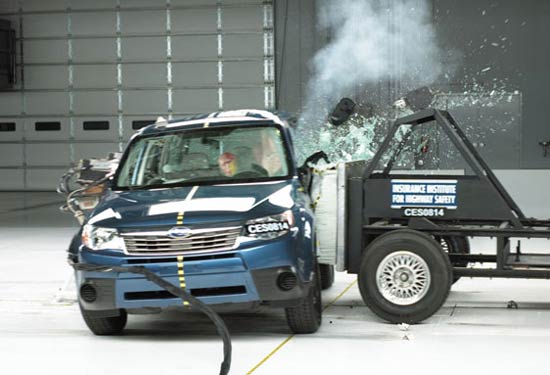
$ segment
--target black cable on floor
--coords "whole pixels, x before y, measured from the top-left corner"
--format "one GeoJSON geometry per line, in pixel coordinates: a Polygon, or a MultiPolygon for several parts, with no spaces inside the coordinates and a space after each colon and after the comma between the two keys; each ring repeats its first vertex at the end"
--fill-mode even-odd
{"type": "Polygon", "coordinates": [[[143,275],[148,280],[156,284],[182,300],[187,301],[194,307],[206,315],[215,325],[218,333],[221,337],[223,341],[223,351],[224,357],[220,369],[220,375],[225,375],[229,374],[232,350],[231,339],[229,331],[221,317],[207,305],[196,298],[184,290],[168,282],[154,273],[142,266],[134,266],[126,267],[105,265],[87,264],[75,263],[69,259],[69,264],[76,270],[92,272],[107,272],[130,273],[143,275]]]}

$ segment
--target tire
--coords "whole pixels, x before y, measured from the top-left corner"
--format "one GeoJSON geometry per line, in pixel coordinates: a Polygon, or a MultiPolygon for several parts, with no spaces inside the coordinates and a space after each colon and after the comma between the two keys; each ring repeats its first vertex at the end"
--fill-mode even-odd
{"type": "Polygon", "coordinates": [[[405,229],[390,232],[380,236],[369,245],[363,254],[358,279],[359,289],[365,303],[377,316],[392,323],[407,323],[412,324],[420,322],[430,317],[440,308],[447,298],[453,278],[451,265],[448,257],[443,251],[441,247],[432,237],[417,231],[405,229]],[[395,280],[396,276],[401,278],[401,290],[396,293],[395,280]]]}
{"type": "Polygon", "coordinates": [[[300,304],[296,306],[285,308],[285,312],[288,326],[293,334],[308,334],[316,332],[320,326],[322,321],[322,307],[320,281],[320,275],[319,268],[317,265],[314,280],[307,297],[303,298],[300,304]]]}
{"type": "Polygon", "coordinates": [[[321,290],[325,290],[329,288],[333,285],[335,276],[334,265],[323,264],[319,264],[320,277],[321,281],[321,290]]]}
{"type": "Polygon", "coordinates": [[[87,326],[94,334],[99,336],[120,335],[125,327],[127,322],[127,311],[120,308],[118,316],[112,316],[106,317],[102,315],[101,311],[97,311],[85,310],[81,305],[80,308],[81,314],[87,326]]]}
{"type": "MultiPolygon", "coordinates": [[[[436,238],[440,243],[442,247],[447,253],[452,254],[470,254],[470,244],[468,238],[463,236],[448,236],[446,237],[440,237],[436,238]]],[[[452,267],[467,267],[469,263],[463,260],[451,262],[452,267]]],[[[453,284],[457,282],[460,278],[460,276],[453,276],[453,284]]]]}

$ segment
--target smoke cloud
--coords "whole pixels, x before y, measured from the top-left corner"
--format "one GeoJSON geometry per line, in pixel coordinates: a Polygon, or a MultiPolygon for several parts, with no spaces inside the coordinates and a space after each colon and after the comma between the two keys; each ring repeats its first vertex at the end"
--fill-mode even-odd
{"type": "Polygon", "coordinates": [[[431,12],[428,2],[424,0],[319,0],[318,26],[321,31],[326,31],[330,37],[329,43],[316,54],[311,63],[312,77],[308,85],[306,104],[301,117],[301,122],[313,126],[323,121],[327,114],[342,96],[352,96],[357,86],[373,84],[383,81],[399,82],[399,87],[410,89],[433,83],[443,71],[442,55],[436,40],[436,35],[431,20],[431,12]]]}

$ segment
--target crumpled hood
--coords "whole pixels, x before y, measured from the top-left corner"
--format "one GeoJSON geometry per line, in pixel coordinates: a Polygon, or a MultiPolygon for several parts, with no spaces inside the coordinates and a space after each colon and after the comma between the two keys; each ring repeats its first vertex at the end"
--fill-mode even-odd
{"type": "Polygon", "coordinates": [[[226,185],[188,186],[176,188],[151,190],[141,190],[118,192],[110,192],[105,196],[89,218],[88,223],[99,226],[118,228],[160,227],[176,225],[178,214],[184,213],[184,225],[209,225],[237,224],[253,218],[279,213],[291,208],[294,204],[295,194],[292,179],[288,181],[226,185]]]}

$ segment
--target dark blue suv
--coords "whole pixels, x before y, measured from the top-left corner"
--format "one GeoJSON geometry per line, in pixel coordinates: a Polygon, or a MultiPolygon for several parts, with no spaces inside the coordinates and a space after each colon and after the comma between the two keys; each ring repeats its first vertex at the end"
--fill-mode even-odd
{"type": "MultiPolygon", "coordinates": [[[[160,121],[141,130],[131,139],[107,190],[82,227],[81,234],[70,248],[72,260],[79,263],[126,266],[143,266],[206,303],[232,309],[252,308],[261,305],[285,308],[288,325],[294,333],[313,333],[321,325],[321,301],[319,267],[316,260],[315,227],[310,198],[302,186],[296,167],[289,125],[279,117],[267,111],[242,110],[216,113],[175,121],[160,121]]],[[[143,277],[134,274],[75,271],[80,308],[84,319],[91,331],[100,335],[119,334],[125,326],[128,313],[156,312],[171,306],[192,307],[143,277]]]]}

